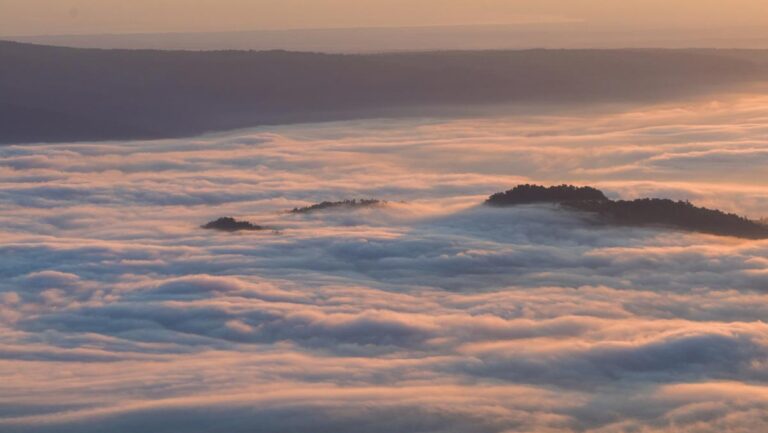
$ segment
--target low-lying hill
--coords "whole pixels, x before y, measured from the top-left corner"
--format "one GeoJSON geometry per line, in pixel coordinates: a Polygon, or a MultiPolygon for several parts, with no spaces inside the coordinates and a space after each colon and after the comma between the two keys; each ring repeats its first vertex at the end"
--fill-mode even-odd
{"type": "Polygon", "coordinates": [[[270,124],[360,118],[383,115],[440,114],[444,108],[499,104],[631,102],[667,99],[683,95],[698,94],[766,79],[766,64],[745,53],[735,56],[717,51],[665,50],[567,50],[471,51],[345,55],[288,52],[107,50],[52,47],[0,41],[0,143],[173,137],[209,131],[270,124]]]}
{"type": "Polygon", "coordinates": [[[689,202],[664,199],[654,199],[647,198],[630,201],[576,201],[563,203],[563,205],[577,210],[595,213],[611,222],[627,225],[664,225],[709,234],[755,239],[763,239],[768,238],[768,227],[760,223],[737,215],[695,206],[689,202]]]}
{"type": "Polygon", "coordinates": [[[554,203],[561,203],[575,201],[598,201],[609,200],[602,191],[596,189],[591,187],[578,187],[570,185],[563,185],[552,187],[547,187],[536,185],[527,184],[520,185],[508,191],[495,194],[490,197],[486,202],[487,205],[499,207],[523,204],[543,203],[547,202],[554,203]]]}
{"type": "Polygon", "coordinates": [[[643,226],[648,225],[664,226],[710,234],[751,239],[768,239],[768,226],[761,222],[755,221],[730,213],[695,206],[689,202],[650,198],[627,201],[622,200],[614,201],[609,199],[599,190],[589,187],[577,187],[566,185],[547,187],[532,185],[521,185],[507,192],[495,194],[486,201],[486,205],[500,207],[539,203],[555,203],[565,208],[595,214],[602,221],[610,224],[643,226]]]}
{"type": "Polygon", "coordinates": [[[228,232],[247,231],[259,231],[266,230],[266,228],[246,221],[239,221],[231,217],[223,217],[213,221],[212,221],[200,227],[207,230],[215,230],[228,232]]]}
{"type": "Polygon", "coordinates": [[[320,211],[338,209],[352,209],[369,207],[382,205],[386,204],[386,202],[374,199],[353,199],[351,200],[346,200],[333,202],[327,201],[312,205],[303,207],[298,207],[291,210],[290,213],[297,214],[306,214],[320,211]]]}

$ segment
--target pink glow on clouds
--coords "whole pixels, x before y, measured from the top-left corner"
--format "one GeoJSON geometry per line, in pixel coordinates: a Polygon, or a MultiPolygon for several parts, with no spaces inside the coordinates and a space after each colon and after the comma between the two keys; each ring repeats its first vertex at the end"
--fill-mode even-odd
{"type": "Polygon", "coordinates": [[[528,116],[349,122],[254,129],[187,139],[145,142],[11,146],[0,149],[0,430],[13,432],[136,431],[171,425],[179,431],[196,431],[212,422],[226,431],[383,431],[405,430],[467,432],[734,432],[765,425],[768,411],[768,273],[768,243],[644,228],[597,227],[553,208],[486,209],[477,206],[487,195],[522,182],[594,184],[619,197],[666,196],[759,217],[768,214],[766,147],[768,98],[752,96],[703,102],[587,113],[562,112],[528,116]],[[392,201],[387,207],[291,216],[283,211],[318,201],[370,196],[392,201]],[[198,230],[200,223],[228,214],[280,229],[280,233],[222,234],[198,230]]]}

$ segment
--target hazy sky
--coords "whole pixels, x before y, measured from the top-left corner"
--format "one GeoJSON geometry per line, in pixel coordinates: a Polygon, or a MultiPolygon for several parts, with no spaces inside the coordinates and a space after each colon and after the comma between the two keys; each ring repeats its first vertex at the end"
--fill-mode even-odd
{"type": "Polygon", "coordinates": [[[719,27],[753,25],[768,25],[768,3],[764,0],[447,0],[129,0],[0,0],[0,35],[13,35],[146,32],[184,32],[296,28],[486,24],[507,24],[524,22],[583,21],[597,25],[610,25],[652,27],[719,27]]]}

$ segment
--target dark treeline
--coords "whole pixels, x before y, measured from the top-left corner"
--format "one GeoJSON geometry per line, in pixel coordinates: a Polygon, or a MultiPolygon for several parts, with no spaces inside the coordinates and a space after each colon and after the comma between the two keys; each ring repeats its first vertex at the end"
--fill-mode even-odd
{"type": "Polygon", "coordinates": [[[0,143],[174,137],[209,131],[272,124],[414,114],[433,115],[451,107],[467,107],[488,104],[539,103],[640,102],[710,92],[762,80],[766,77],[766,63],[755,61],[748,51],[737,56],[715,50],[567,50],[469,51],[348,55],[284,52],[107,50],[52,47],[0,41],[0,143]]]}
{"type": "Polygon", "coordinates": [[[550,202],[559,203],[571,201],[595,201],[608,200],[606,196],[601,191],[591,187],[578,187],[570,185],[563,185],[552,187],[547,187],[536,185],[527,184],[520,185],[508,191],[495,194],[490,197],[486,202],[487,205],[500,207],[524,204],[528,204],[550,202]]]}
{"type": "Polygon", "coordinates": [[[623,225],[659,225],[710,234],[753,239],[768,239],[768,225],[729,213],[695,206],[688,202],[665,199],[647,198],[630,201],[619,200],[615,201],[609,199],[599,190],[589,187],[577,187],[566,185],[547,187],[532,185],[522,185],[506,192],[495,194],[486,201],[487,205],[499,207],[538,203],[555,203],[567,208],[590,213],[599,216],[601,220],[607,223],[623,225]]]}
{"type": "Polygon", "coordinates": [[[373,199],[353,199],[351,200],[346,200],[333,202],[327,201],[304,207],[298,207],[291,210],[290,213],[298,214],[302,214],[325,210],[341,208],[357,208],[381,205],[387,203],[382,201],[373,199]]]}
{"type": "Polygon", "coordinates": [[[223,217],[213,221],[212,221],[200,227],[209,230],[215,230],[228,232],[245,231],[258,231],[265,230],[263,226],[256,225],[246,221],[239,221],[231,217],[223,217]]]}

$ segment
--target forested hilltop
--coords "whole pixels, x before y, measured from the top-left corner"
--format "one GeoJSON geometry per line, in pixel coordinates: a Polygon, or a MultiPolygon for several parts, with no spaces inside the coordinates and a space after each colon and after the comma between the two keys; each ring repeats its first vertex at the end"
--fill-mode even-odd
{"type": "Polygon", "coordinates": [[[730,213],[695,206],[688,201],[675,201],[667,199],[647,198],[629,201],[621,200],[616,201],[608,199],[603,192],[591,187],[577,187],[569,185],[546,187],[535,185],[519,185],[514,189],[491,196],[486,202],[487,206],[502,207],[540,203],[555,203],[566,209],[588,212],[598,217],[601,222],[612,224],[642,226],[647,225],[664,226],[710,234],[751,239],[768,239],[768,226],[761,222],[755,221],[730,213]]]}
{"type": "Polygon", "coordinates": [[[768,76],[761,52],[704,50],[572,50],[460,51],[351,55],[286,52],[106,50],[53,47],[0,41],[0,143],[175,137],[227,129],[272,124],[362,118],[374,116],[438,115],[454,107],[474,107],[492,104],[547,104],[654,101],[712,92],[762,80],[768,76]]]}

